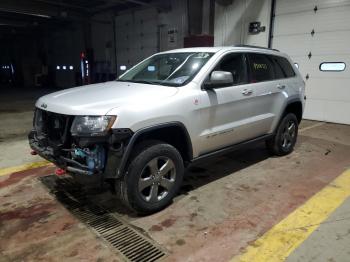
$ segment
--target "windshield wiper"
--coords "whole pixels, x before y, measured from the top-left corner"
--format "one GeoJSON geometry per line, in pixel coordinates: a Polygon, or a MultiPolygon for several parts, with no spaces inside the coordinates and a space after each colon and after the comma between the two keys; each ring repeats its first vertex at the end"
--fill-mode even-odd
{"type": "Polygon", "coordinates": [[[141,80],[118,80],[116,81],[124,82],[139,83],[155,85],[169,86],[173,86],[174,87],[178,86],[177,84],[166,81],[157,81],[141,80]]]}
{"type": "Polygon", "coordinates": [[[119,79],[116,81],[125,82],[137,83],[150,84],[155,85],[159,83],[157,82],[145,80],[119,80],[119,79]]]}

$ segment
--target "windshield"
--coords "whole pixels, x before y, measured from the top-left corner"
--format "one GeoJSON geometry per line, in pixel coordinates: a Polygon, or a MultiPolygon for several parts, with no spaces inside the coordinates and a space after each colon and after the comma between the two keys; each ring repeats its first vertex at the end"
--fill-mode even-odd
{"type": "Polygon", "coordinates": [[[170,53],[154,55],[123,74],[117,81],[121,81],[152,84],[159,84],[173,86],[180,86],[186,84],[194,78],[194,77],[205,64],[212,57],[213,53],[201,52],[193,52],[191,53],[187,52],[185,53],[170,53]]]}

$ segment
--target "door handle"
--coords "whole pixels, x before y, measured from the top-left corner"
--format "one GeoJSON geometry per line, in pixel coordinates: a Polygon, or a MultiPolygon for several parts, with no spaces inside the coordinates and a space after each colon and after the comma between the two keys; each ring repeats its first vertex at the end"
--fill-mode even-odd
{"type": "Polygon", "coordinates": [[[277,87],[279,89],[285,89],[286,86],[284,85],[278,84],[277,87]]]}
{"type": "Polygon", "coordinates": [[[253,92],[253,90],[249,89],[244,89],[242,92],[243,95],[251,95],[253,92]]]}

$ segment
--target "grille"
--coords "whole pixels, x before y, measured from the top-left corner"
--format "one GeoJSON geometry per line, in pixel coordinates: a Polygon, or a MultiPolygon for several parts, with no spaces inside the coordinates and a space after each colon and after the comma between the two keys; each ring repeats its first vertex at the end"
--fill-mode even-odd
{"type": "Polygon", "coordinates": [[[137,262],[149,262],[156,261],[165,257],[167,253],[152,240],[142,234],[125,222],[104,208],[92,202],[87,196],[86,192],[82,186],[71,178],[58,178],[54,175],[51,175],[39,178],[44,185],[49,189],[50,193],[56,196],[57,200],[63,204],[70,212],[94,232],[108,243],[120,254],[128,261],[137,262]]]}
{"type": "Polygon", "coordinates": [[[46,111],[40,109],[36,109],[34,121],[34,125],[36,132],[37,130],[38,135],[45,136],[51,141],[57,144],[65,144],[69,136],[70,127],[72,122],[72,117],[66,115],[54,113],[46,111]]]}

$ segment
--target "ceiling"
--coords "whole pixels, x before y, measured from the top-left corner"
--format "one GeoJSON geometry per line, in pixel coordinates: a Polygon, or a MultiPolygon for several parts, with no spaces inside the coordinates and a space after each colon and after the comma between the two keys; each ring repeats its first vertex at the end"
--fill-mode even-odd
{"type": "MultiPolygon", "coordinates": [[[[162,8],[161,6],[157,6],[152,0],[15,0],[0,0],[0,37],[7,33],[27,33],[31,31],[39,29],[43,27],[52,29],[59,28],[73,22],[86,21],[101,12],[110,11],[118,12],[133,8],[144,7],[155,7],[162,8]]],[[[169,2],[163,0],[161,3],[169,2]]]]}

